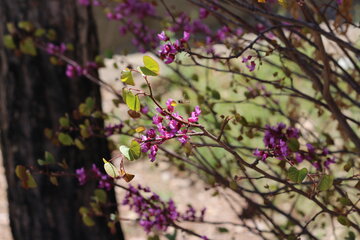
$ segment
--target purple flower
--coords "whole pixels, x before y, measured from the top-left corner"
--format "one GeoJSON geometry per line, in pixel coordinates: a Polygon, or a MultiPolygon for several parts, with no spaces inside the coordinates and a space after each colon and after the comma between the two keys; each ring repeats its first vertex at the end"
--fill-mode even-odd
{"type": "Polygon", "coordinates": [[[79,169],[76,169],[76,176],[78,180],[80,185],[84,185],[86,183],[87,179],[86,172],[85,173],[85,168],[83,167],[79,169]]]}
{"type": "Polygon", "coordinates": [[[157,125],[158,124],[162,123],[163,119],[161,116],[157,115],[156,115],[151,119],[153,119],[152,123],[157,125]]]}
{"type": "Polygon", "coordinates": [[[166,103],[167,109],[170,113],[174,112],[175,106],[176,106],[176,102],[172,99],[171,98],[167,100],[166,103]]]}
{"type": "Polygon", "coordinates": [[[200,19],[204,19],[208,17],[207,16],[209,15],[209,12],[204,8],[200,8],[199,11],[199,17],[200,19]]]}
{"type": "Polygon", "coordinates": [[[160,34],[157,34],[159,40],[164,41],[168,41],[169,39],[169,38],[165,33],[163,30],[160,34]]]}
{"type": "Polygon", "coordinates": [[[158,152],[158,146],[156,145],[152,145],[150,148],[149,158],[151,159],[151,163],[152,162],[156,160],[157,150],[158,152]]]}
{"type": "Polygon", "coordinates": [[[186,42],[189,41],[190,37],[190,33],[186,31],[184,31],[183,34],[183,38],[181,40],[186,42]]]}
{"type": "Polygon", "coordinates": [[[324,166],[328,169],[329,169],[329,165],[334,164],[332,163],[336,163],[334,156],[333,158],[326,158],[328,159],[324,162],[324,166]]]}
{"type": "Polygon", "coordinates": [[[136,188],[130,185],[128,191],[123,199],[122,204],[127,206],[138,214],[139,223],[147,233],[154,230],[157,231],[167,231],[168,226],[172,225],[173,221],[179,221],[182,214],[179,213],[174,202],[171,199],[167,202],[163,201],[157,194],[152,192],[148,187],[145,188],[140,185],[136,188]]]}

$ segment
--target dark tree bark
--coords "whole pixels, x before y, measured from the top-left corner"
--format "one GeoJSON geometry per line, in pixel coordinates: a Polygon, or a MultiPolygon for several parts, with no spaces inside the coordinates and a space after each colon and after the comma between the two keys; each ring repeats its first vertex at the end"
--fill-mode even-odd
{"type": "MultiPolygon", "coordinates": [[[[85,79],[68,79],[64,73],[64,68],[51,65],[48,56],[43,52],[34,57],[26,56],[16,56],[11,52],[5,49],[1,41],[0,50],[0,136],[8,189],[10,221],[13,236],[15,240],[80,240],[123,239],[120,225],[117,225],[117,234],[111,234],[104,218],[98,217],[95,227],[86,227],[82,222],[78,209],[82,206],[87,206],[91,196],[96,187],[95,183],[79,187],[76,179],[69,177],[60,178],[58,187],[51,185],[47,176],[35,176],[38,184],[38,188],[27,190],[23,189],[14,172],[17,165],[34,166],[37,159],[42,157],[45,150],[52,152],[57,160],[66,159],[72,169],[82,166],[89,166],[93,163],[101,164],[101,157],[110,157],[106,140],[93,139],[86,142],[87,149],[81,152],[74,147],[54,147],[44,135],[44,128],[57,128],[59,118],[67,112],[72,112],[88,96],[94,97],[100,107],[100,95],[98,86],[85,79]]],[[[0,0],[0,40],[6,31],[5,26],[7,22],[15,23],[22,20],[27,20],[38,26],[55,29],[58,34],[58,39],[73,43],[75,47],[74,57],[84,62],[93,58],[98,51],[98,43],[95,23],[90,9],[78,5],[77,0],[0,0]]],[[[108,196],[113,204],[113,210],[116,211],[116,203],[114,191],[110,191],[108,196]]]]}

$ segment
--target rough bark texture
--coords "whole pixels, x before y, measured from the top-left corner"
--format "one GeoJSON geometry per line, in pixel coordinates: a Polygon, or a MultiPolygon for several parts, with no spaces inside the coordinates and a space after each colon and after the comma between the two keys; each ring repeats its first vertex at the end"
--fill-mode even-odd
{"type": "MultiPolygon", "coordinates": [[[[8,189],[10,221],[13,236],[15,240],[61,240],[84,239],[88,240],[111,239],[123,239],[120,226],[116,226],[118,234],[112,235],[109,230],[104,219],[99,218],[95,227],[88,228],[84,225],[78,212],[79,206],[87,206],[97,183],[79,188],[76,179],[69,177],[60,179],[59,187],[52,186],[46,176],[36,176],[39,187],[31,190],[22,189],[14,171],[17,165],[34,166],[37,159],[42,157],[45,150],[52,152],[57,160],[67,159],[72,169],[83,165],[88,166],[95,162],[101,164],[100,159],[109,155],[106,140],[94,139],[86,142],[87,151],[79,151],[74,147],[54,147],[43,135],[44,128],[57,128],[59,119],[64,113],[73,111],[89,95],[94,97],[100,106],[100,99],[99,88],[85,79],[69,79],[64,76],[64,68],[53,66],[49,63],[49,57],[42,52],[35,57],[23,56],[16,56],[4,48],[1,41],[0,51],[0,136],[8,189]]],[[[58,33],[58,38],[67,42],[72,42],[75,47],[74,57],[83,61],[90,59],[97,53],[98,43],[94,21],[92,17],[91,9],[87,9],[78,5],[76,0],[0,0],[0,40],[6,30],[5,23],[28,20],[36,25],[46,28],[54,28],[58,33]]],[[[114,191],[110,191],[109,196],[116,208],[114,191]]]]}

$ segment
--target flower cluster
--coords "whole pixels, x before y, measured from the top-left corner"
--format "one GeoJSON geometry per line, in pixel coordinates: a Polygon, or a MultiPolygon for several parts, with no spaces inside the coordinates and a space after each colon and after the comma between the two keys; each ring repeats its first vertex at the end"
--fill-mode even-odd
{"type": "Polygon", "coordinates": [[[300,132],[297,128],[290,127],[286,129],[286,125],[284,123],[280,123],[276,126],[272,126],[266,125],[265,128],[265,134],[263,140],[267,151],[261,151],[257,149],[255,150],[254,155],[260,157],[264,161],[269,157],[275,157],[281,160],[287,159],[292,152],[291,151],[288,144],[289,144],[290,139],[298,139],[300,136],[300,132]]]}
{"type": "Polygon", "coordinates": [[[166,231],[169,226],[175,221],[185,220],[190,221],[203,221],[205,209],[202,210],[199,217],[197,217],[195,209],[189,206],[185,213],[186,214],[181,214],[177,209],[172,199],[166,202],[161,199],[158,195],[150,190],[150,188],[139,185],[136,187],[129,185],[129,188],[122,203],[124,205],[128,206],[138,214],[139,218],[139,223],[147,233],[151,232],[152,230],[159,231],[166,231]]]}
{"type": "Polygon", "coordinates": [[[187,134],[191,132],[188,128],[190,123],[196,123],[201,113],[199,106],[196,106],[190,117],[186,121],[179,113],[175,112],[176,101],[172,99],[168,99],[166,103],[167,109],[166,108],[167,114],[161,109],[157,108],[158,113],[153,118],[153,124],[155,124],[158,129],[148,129],[145,135],[142,136],[141,143],[141,148],[142,152],[149,152],[149,157],[151,161],[155,161],[156,155],[158,150],[158,146],[168,139],[177,138],[184,145],[191,137],[187,134]]]}
{"type": "Polygon", "coordinates": [[[259,157],[264,161],[269,157],[274,157],[280,160],[285,160],[285,159],[293,161],[295,163],[302,163],[305,159],[311,162],[313,166],[319,170],[322,169],[322,165],[325,167],[328,168],[330,164],[335,163],[335,158],[329,156],[329,152],[327,148],[320,150],[315,149],[313,145],[309,143],[306,146],[308,151],[307,152],[299,150],[299,145],[298,140],[300,136],[300,131],[296,128],[292,127],[288,127],[288,129],[284,123],[280,123],[275,126],[266,125],[265,130],[265,134],[263,139],[266,149],[267,150],[262,150],[256,149],[253,154],[258,157],[259,157]],[[326,159],[323,164],[321,164],[321,157],[325,157],[326,159]]]}
{"type": "Polygon", "coordinates": [[[159,41],[160,40],[166,42],[168,42],[163,45],[162,44],[160,51],[159,50],[160,58],[167,64],[169,64],[173,62],[177,53],[182,52],[185,48],[185,43],[189,42],[190,34],[191,33],[184,31],[183,36],[180,40],[176,40],[173,44],[169,41],[169,37],[166,35],[164,31],[162,33],[158,34],[159,41]]]}
{"type": "Polygon", "coordinates": [[[66,76],[68,76],[70,78],[79,77],[88,74],[91,70],[95,70],[98,69],[98,65],[94,62],[88,62],[83,66],[77,65],[75,66],[71,64],[68,64],[66,68],[66,76]]]}
{"type": "Polygon", "coordinates": [[[65,52],[67,49],[67,47],[65,43],[62,43],[58,46],[52,43],[48,43],[46,46],[46,52],[51,55],[57,54],[61,54],[65,53],[65,52]]]}
{"type": "Polygon", "coordinates": [[[84,167],[78,169],[77,168],[75,173],[80,185],[84,185],[89,179],[93,178],[98,180],[98,188],[100,188],[104,189],[108,191],[111,189],[113,180],[107,174],[103,174],[95,164],[93,164],[91,169],[88,171],[86,171],[84,167]]]}
{"type": "Polygon", "coordinates": [[[247,57],[243,57],[242,59],[242,63],[245,63],[247,68],[248,68],[250,72],[254,71],[256,66],[256,64],[254,60],[250,60],[252,59],[252,56],[250,55],[247,57]]]}
{"type": "Polygon", "coordinates": [[[329,151],[327,148],[319,149],[315,149],[315,148],[312,144],[308,143],[306,145],[308,152],[300,152],[296,153],[296,159],[298,163],[302,162],[305,160],[311,161],[313,166],[318,170],[322,170],[323,168],[324,167],[328,169],[329,169],[329,165],[335,163],[335,157],[331,156],[330,155],[329,151]],[[321,157],[325,157],[325,161],[321,161],[321,157]]]}

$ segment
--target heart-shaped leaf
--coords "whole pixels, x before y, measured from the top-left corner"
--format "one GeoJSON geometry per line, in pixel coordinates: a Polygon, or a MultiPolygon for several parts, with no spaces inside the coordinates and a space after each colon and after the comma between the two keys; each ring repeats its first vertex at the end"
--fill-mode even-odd
{"type": "Polygon", "coordinates": [[[318,187],[319,190],[322,191],[326,191],[331,188],[331,187],[333,184],[334,177],[330,175],[323,175],[321,179],[320,180],[318,187]]]}
{"type": "Polygon", "coordinates": [[[126,69],[122,71],[121,74],[121,81],[129,85],[135,86],[133,85],[135,85],[134,80],[132,75],[132,71],[131,73],[130,69],[126,69]]]}
{"type": "Polygon", "coordinates": [[[140,70],[144,75],[149,76],[158,76],[160,71],[160,69],[159,65],[154,59],[149,56],[144,56],[143,58],[143,62],[145,66],[144,67],[140,67],[140,70]]]}
{"type": "Polygon", "coordinates": [[[109,162],[104,159],[103,158],[104,163],[104,167],[105,171],[110,177],[115,178],[121,177],[120,176],[120,174],[118,170],[113,164],[109,162]]]}

